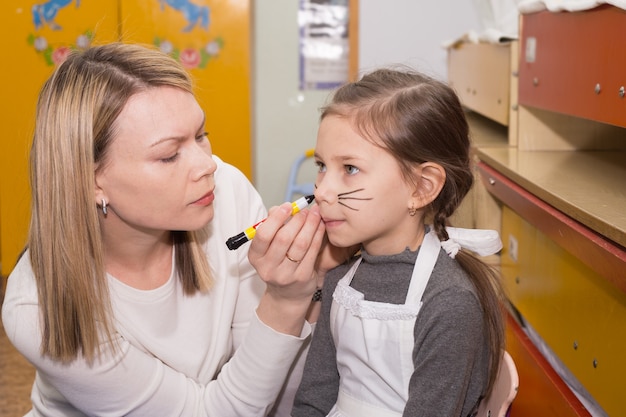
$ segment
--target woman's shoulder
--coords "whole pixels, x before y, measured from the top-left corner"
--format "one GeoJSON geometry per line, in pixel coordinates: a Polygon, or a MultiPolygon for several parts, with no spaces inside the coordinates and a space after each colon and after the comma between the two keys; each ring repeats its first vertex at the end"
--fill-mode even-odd
{"type": "Polygon", "coordinates": [[[20,256],[14,268],[9,275],[5,293],[3,307],[11,304],[20,302],[37,303],[38,297],[36,283],[30,260],[29,251],[25,250],[20,256]]]}
{"type": "Polygon", "coordinates": [[[32,268],[28,251],[25,251],[20,258],[8,278],[2,306],[2,320],[5,332],[13,344],[24,354],[24,349],[31,349],[33,354],[37,353],[33,345],[40,345],[29,339],[37,331],[39,324],[39,315],[37,286],[32,268]]]}

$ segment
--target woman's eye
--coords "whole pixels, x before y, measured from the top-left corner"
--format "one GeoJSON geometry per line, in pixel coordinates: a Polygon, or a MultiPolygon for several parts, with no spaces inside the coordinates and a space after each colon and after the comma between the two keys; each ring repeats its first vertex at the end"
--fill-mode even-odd
{"type": "Polygon", "coordinates": [[[352,165],[345,165],[345,169],[346,171],[349,175],[353,175],[359,172],[359,168],[356,167],[352,165]]]}
{"type": "Polygon", "coordinates": [[[161,162],[166,163],[170,163],[175,162],[179,155],[178,152],[173,155],[169,157],[160,159],[161,162]]]}
{"type": "Polygon", "coordinates": [[[318,168],[318,172],[325,172],[326,170],[326,165],[321,162],[318,161],[314,164],[316,164],[318,168]]]}
{"type": "Polygon", "coordinates": [[[196,137],[196,141],[201,142],[201,141],[208,140],[208,132],[202,132],[201,134],[196,137]]]}

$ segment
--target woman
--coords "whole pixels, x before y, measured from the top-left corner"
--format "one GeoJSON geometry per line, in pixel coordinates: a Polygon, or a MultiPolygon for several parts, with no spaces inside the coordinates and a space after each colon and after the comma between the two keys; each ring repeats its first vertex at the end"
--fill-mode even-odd
{"type": "Polygon", "coordinates": [[[139,46],[116,43],[72,53],[45,83],[38,100],[36,126],[31,154],[32,216],[27,249],[9,278],[2,313],[5,331],[14,345],[37,369],[32,395],[32,415],[250,416],[265,415],[273,404],[294,359],[311,330],[305,319],[317,282],[314,267],[325,230],[316,206],[292,216],[289,203],[272,210],[253,242],[236,251],[228,251],[224,241],[267,215],[259,196],[241,172],[212,155],[205,127],[205,115],[194,97],[189,75],[176,61],[160,52],[139,46]]]}

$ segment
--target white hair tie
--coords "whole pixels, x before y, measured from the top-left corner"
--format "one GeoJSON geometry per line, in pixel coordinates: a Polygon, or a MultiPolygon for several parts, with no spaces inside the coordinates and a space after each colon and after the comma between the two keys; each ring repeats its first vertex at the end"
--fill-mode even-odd
{"type": "Polygon", "coordinates": [[[461,248],[461,245],[453,239],[449,239],[445,241],[441,241],[441,246],[452,259],[454,259],[456,255],[461,248]]]}
{"type": "Polygon", "coordinates": [[[494,254],[498,252],[502,249],[502,242],[497,231],[485,229],[469,229],[450,227],[446,227],[449,239],[440,243],[442,247],[450,257],[454,259],[456,255],[461,248],[465,248],[481,256],[486,256],[494,254]]]}

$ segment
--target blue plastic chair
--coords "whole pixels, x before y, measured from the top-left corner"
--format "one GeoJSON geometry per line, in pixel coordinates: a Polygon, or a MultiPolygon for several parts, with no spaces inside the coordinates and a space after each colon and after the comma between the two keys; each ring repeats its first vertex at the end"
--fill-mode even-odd
{"type": "Polygon", "coordinates": [[[314,156],[314,149],[312,148],[307,150],[296,159],[292,164],[289,175],[285,197],[285,201],[292,201],[292,200],[296,194],[301,195],[311,195],[314,191],[314,183],[308,182],[302,183],[298,183],[298,175],[301,165],[308,159],[314,156]]]}

